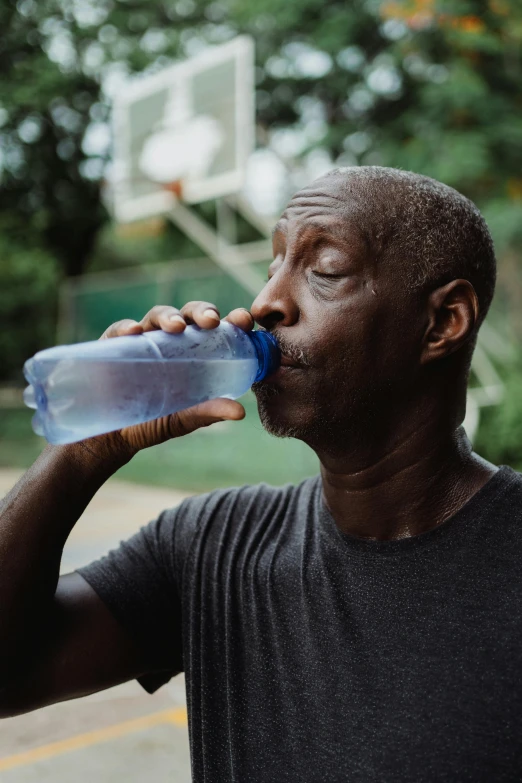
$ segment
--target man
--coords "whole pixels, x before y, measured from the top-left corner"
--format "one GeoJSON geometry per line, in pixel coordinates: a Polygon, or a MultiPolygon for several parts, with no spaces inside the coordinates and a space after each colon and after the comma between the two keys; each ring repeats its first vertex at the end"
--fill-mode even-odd
{"type": "MultiPolygon", "coordinates": [[[[260,485],[218,491],[183,501],[100,561],[58,580],[59,558],[68,533],[101,484],[140,449],[223,419],[240,419],[245,414],[239,402],[218,399],[161,420],[67,446],[49,447],[5,500],[1,517],[0,556],[2,712],[5,717],[137,678],[151,692],[179,671],[186,673],[194,781],[219,782],[516,781],[522,777],[522,479],[508,467],[497,468],[474,454],[462,428],[469,366],[477,334],[493,296],[496,262],[489,232],[476,206],[452,189],[416,174],[375,167],[337,169],[294,196],[274,230],[274,259],[266,286],[248,311],[234,311],[228,318],[247,331],[256,323],[275,334],[284,354],[282,368],[255,387],[262,423],[273,435],[301,438],[318,453],[321,475],[282,489],[260,485]]],[[[124,321],[109,327],[106,338],[160,328],[177,333],[193,322],[211,329],[220,318],[213,304],[191,302],[179,312],[169,307],[154,308],[140,323],[124,321]]]]}

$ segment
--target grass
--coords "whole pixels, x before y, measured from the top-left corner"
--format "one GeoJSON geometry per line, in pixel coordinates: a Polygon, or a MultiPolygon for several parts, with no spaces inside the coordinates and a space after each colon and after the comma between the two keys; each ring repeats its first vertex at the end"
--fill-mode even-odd
{"type": "MultiPolygon", "coordinates": [[[[228,422],[205,428],[190,435],[141,452],[118,472],[118,478],[138,483],[197,491],[207,491],[215,488],[262,482],[279,485],[289,482],[295,483],[318,472],[318,462],[314,453],[302,443],[294,440],[275,439],[265,432],[259,420],[254,396],[250,392],[241,400],[246,410],[246,418],[240,422],[228,422]]],[[[30,426],[31,412],[25,409],[0,410],[0,467],[28,468],[43,448],[44,441],[33,433],[30,426]]]]}

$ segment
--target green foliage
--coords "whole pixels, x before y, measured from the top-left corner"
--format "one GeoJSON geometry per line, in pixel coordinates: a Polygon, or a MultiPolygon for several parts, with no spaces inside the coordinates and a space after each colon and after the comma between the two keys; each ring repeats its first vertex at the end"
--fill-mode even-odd
{"type": "Polygon", "coordinates": [[[513,365],[504,369],[505,395],[502,404],[482,409],[479,430],[474,445],[476,451],[495,464],[507,464],[522,472],[522,407],[520,403],[520,391],[522,387],[522,364],[520,360],[513,365]]]}
{"type": "Polygon", "coordinates": [[[2,31],[2,46],[0,54],[0,143],[1,151],[0,212],[16,214],[24,220],[26,236],[48,250],[59,260],[67,274],[73,275],[81,272],[91,250],[96,233],[104,219],[105,211],[100,203],[100,184],[84,175],[85,154],[82,148],[85,131],[92,120],[91,112],[97,101],[100,85],[85,70],[57,64],[55,48],[61,46],[62,58],[67,54],[68,39],[61,21],[65,18],[67,4],[53,1],[37,3],[27,0],[16,3],[9,0],[0,6],[0,24],[2,31]]]}
{"type": "Polygon", "coordinates": [[[36,351],[48,346],[54,342],[54,337],[56,314],[56,296],[59,273],[57,265],[47,252],[39,248],[19,245],[7,239],[0,230],[0,355],[2,359],[0,366],[0,380],[13,379],[22,382],[21,369],[24,361],[32,356],[36,351]]]}

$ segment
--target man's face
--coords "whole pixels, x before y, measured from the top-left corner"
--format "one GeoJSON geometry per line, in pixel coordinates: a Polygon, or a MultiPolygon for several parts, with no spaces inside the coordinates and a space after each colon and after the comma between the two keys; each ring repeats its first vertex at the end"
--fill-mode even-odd
{"type": "Polygon", "coordinates": [[[416,336],[411,301],[399,271],[381,269],[360,226],[365,207],[362,194],[352,204],[341,191],[337,177],[317,181],[292,199],[274,230],[274,260],[269,269],[269,280],[253,304],[252,313],[257,323],[277,336],[284,354],[300,366],[284,366],[267,380],[254,385],[261,419],[266,429],[274,435],[300,438],[315,448],[350,448],[350,437],[381,426],[386,406],[399,405],[417,367],[418,331],[416,336]]]}

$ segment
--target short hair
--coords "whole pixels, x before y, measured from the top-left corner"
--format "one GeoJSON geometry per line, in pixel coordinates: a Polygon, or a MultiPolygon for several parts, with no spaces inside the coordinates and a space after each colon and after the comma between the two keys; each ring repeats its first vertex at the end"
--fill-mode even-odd
{"type": "Polygon", "coordinates": [[[381,259],[398,265],[409,287],[414,290],[432,290],[458,278],[466,279],[474,286],[479,302],[479,316],[477,329],[485,318],[493,297],[496,279],[496,262],[493,241],[486,223],[479,210],[473,202],[454,189],[429,177],[407,171],[377,166],[335,168],[326,174],[327,178],[334,176],[341,179],[343,190],[359,207],[358,212],[362,219],[361,229],[373,252],[381,259]]]}

